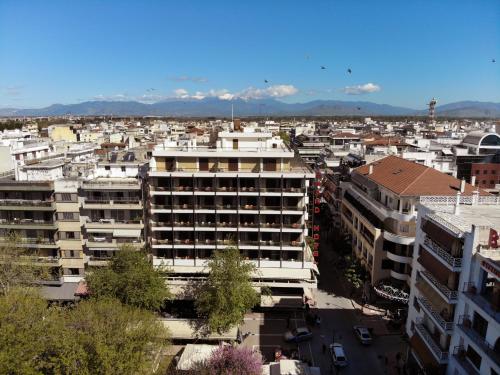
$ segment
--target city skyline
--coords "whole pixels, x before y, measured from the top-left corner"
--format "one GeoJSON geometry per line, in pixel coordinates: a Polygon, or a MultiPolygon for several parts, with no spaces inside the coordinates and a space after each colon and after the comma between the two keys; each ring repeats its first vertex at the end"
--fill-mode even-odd
{"type": "Polygon", "coordinates": [[[463,100],[498,102],[500,81],[496,59],[499,53],[500,27],[497,21],[499,11],[494,1],[466,2],[443,1],[437,4],[426,0],[413,5],[387,1],[382,3],[333,1],[302,4],[295,2],[229,4],[222,1],[206,3],[168,4],[153,1],[146,6],[131,2],[48,3],[3,1],[0,5],[0,53],[10,58],[0,60],[0,107],[41,107],[56,103],[68,104],[91,100],[136,100],[149,103],[170,98],[195,99],[208,97],[253,99],[272,98],[291,103],[323,99],[367,101],[421,109],[432,96],[438,97],[441,104],[463,100]]]}

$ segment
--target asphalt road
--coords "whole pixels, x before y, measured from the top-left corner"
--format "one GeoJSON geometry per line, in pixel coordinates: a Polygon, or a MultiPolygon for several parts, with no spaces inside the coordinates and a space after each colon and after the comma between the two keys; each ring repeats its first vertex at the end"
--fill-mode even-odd
{"type": "MultiPolygon", "coordinates": [[[[312,340],[298,344],[298,350],[300,357],[304,360],[309,360],[313,366],[320,366],[322,374],[336,373],[328,350],[323,351],[323,344],[327,349],[335,334],[335,341],[343,344],[349,363],[347,367],[340,370],[340,374],[368,374],[372,375],[385,374],[397,374],[395,367],[395,356],[397,352],[405,353],[405,344],[399,335],[375,335],[373,344],[369,346],[364,346],[359,343],[353,333],[353,326],[364,322],[371,326],[375,325],[384,326],[381,316],[365,316],[355,308],[341,279],[342,277],[333,265],[333,253],[331,247],[335,242],[328,236],[323,234],[320,249],[320,275],[318,289],[315,294],[317,305],[310,311],[321,316],[321,324],[312,328],[314,336],[312,340]],[[388,356],[388,365],[385,364],[385,356],[388,356]]],[[[242,332],[250,332],[249,336],[245,339],[243,345],[259,349],[268,361],[272,360],[275,347],[280,347],[289,352],[297,349],[295,345],[287,344],[283,341],[283,334],[287,329],[288,317],[291,328],[304,325],[304,311],[285,312],[281,310],[248,314],[241,329],[242,332]]]]}

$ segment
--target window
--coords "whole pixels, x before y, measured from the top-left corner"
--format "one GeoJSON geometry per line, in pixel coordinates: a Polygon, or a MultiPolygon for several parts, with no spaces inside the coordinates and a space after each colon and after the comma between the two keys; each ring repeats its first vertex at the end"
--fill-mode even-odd
{"type": "Polygon", "coordinates": [[[490,184],[492,185],[496,182],[494,180],[490,180],[490,184]]]}
{"type": "Polygon", "coordinates": [[[78,213],[70,212],[64,212],[58,214],[58,219],[64,221],[77,221],[78,219],[78,213]]]}
{"type": "Polygon", "coordinates": [[[79,269],[77,268],[69,268],[68,270],[68,274],[71,275],[79,275],[80,273],[79,269]]]}
{"type": "Polygon", "coordinates": [[[125,172],[126,171],[126,167],[124,166],[122,166],[121,169],[122,172],[125,172]]]}
{"type": "Polygon", "coordinates": [[[108,171],[110,170],[110,166],[105,166],[105,170],[108,171]]]}
{"type": "Polygon", "coordinates": [[[483,170],[483,174],[487,174],[487,170],[483,170]]]}
{"type": "Polygon", "coordinates": [[[480,369],[482,359],[480,355],[469,345],[466,352],[466,356],[473,364],[477,369],[480,369]]]}
{"type": "Polygon", "coordinates": [[[208,171],[209,169],[209,163],[207,158],[199,158],[199,167],[200,171],[208,171]]]}
{"type": "Polygon", "coordinates": [[[80,232],[59,232],[59,237],[61,240],[74,239],[80,239],[80,232]]]}
{"type": "Polygon", "coordinates": [[[488,323],[486,319],[485,319],[480,315],[476,312],[475,313],[474,311],[472,328],[483,338],[485,338],[488,327],[488,323]]]}
{"type": "Polygon", "coordinates": [[[67,201],[65,202],[72,201],[72,197],[71,193],[62,193],[61,195],[60,193],[61,201],[67,201]]]}
{"type": "Polygon", "coordinates": [[[496,174],[496,170],[491,170],[491,174],[495,175],[496,174]]]}
{"type": "Polygon", "coordinates": [[[480,170],[475,170],[475,174],[478,175],[480,174],[480,170]]]}
{"type": "Polygon", "coordinates": [[[233,149],[234,150],[238,150],[238,139],[233,139],[232,143],[233,149]]]}
{"type": "Polygon", "coordinates": [[[75,251],[74,250],[70,250],[69,254],[70,252],[70,257],[73,258],[75,257],[75,251]]]}

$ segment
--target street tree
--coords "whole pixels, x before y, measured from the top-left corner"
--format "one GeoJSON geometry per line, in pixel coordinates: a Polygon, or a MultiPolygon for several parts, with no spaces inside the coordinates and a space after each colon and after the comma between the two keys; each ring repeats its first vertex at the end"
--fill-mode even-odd
{"type": "Polygon", "coordinates": [[[238,249],[234,247],[229,247],[222,250],[216,250],[213,254],[208,263],[208,275],[205,281],[200,285],[195,304],[198,315],[206,321],[207,328],[211,331],[215,331],[222,333],[237,325],[243,321],[245,313],[259,302],[259,295],[252,286],[252,274],[256,271],[256,267],[252,263],[246,262],[240,254],[238,249]]]}
{"type": "Polygon", "coordinates": [[[150,374],[152,369],[152,359],[155,352],[167,343],[168,333],[165,328],[152,312],[125,305],[115,299],[107,298],[99,298],[80,302],[74,309],[70,310],[66,321],[66,325],[74,335],[76,341],[85,351],[85,367],[89,374],[102,375],[131,375],[150,374]]]}
{"type": "Polygon", "coordinates": [[[10,290],[0,298],[0,374],[25,374],[29,375],[42,374],[89,374],[81,371],[79,360],[85,356],[84,348],[74,342],[74,337],[64,326],[60,308],[48,308],[47,303],[34,289],[17,287],[10,290]]]}
{"type": "Polygon", "coordinates": [[[346,256],[345,258],[347,265],[344,274],[348,282],[351,286],[353,292],[358,289],[363,285],[364,279],[364,271],[359,263],[351,256],[346,256]]]}
{"type": "Polygon", "coordinates": [[[49,277],[49,273],[47,268],[36,264],[37,255],[35,251],[20,247],[21,239],[16,234],[12,233],[6,237],[6,241],[0,245],[0,294],[6,294],[12,289],[18,287],[34,287],[39,280],[49,277]]]}
{"type": "Polygon", "coordinates": [[[199,374],[206,375],[231,375],[235,374],[244,375],[262,375],[262,356],[258,353],[247,347],[239,347],[226,345],[222,345],[213,351],[210,357],[202,363],[196,366],[199,374]]]}
{"type": "Polygon", "coordinates": [[[0,298],[0,374],[25,375],[138,375],[151,373],[153,352],[167,343],[167,332],[152,312],[125,305],[115,299],[103,298],[83,301],[72,307],[56,306],[48,306],[46,301],[42,299],[35,289],[14,288],[0,298]]]}
{"type": "Polygon", "coordinates": [[[165,301],[171,297],[170,293],[166,284],[163,270],[154,268],[144,252],[135,249],[129,245],[121,248],[110,261],[109,266],[92,270],[86,278],[86,279],[91,296],[96,298],[107,297],[111,297],[119,299],[122,303],[144,309],[157,311],[164,305],[165,301]]]}

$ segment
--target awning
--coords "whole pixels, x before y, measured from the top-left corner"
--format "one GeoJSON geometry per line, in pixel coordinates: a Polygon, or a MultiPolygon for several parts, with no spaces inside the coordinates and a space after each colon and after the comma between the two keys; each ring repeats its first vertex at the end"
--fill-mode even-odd
{"type": "Polygon", "coordinates": [[[141,229],[116,229],[114,230],[113,231],[113,237],[122,237],[139,238],[141,234],[141,229]]]}

